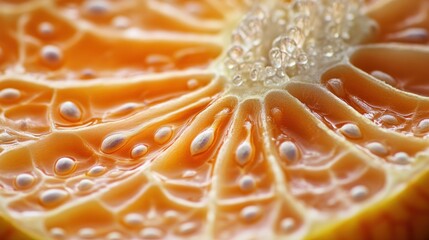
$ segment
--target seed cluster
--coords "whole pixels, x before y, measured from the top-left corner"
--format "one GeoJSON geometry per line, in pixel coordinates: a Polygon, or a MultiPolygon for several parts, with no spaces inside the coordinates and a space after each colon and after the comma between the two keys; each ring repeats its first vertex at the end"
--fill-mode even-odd
{"type": "Polygon", "coordinates": [[[363,18],[360,12],[361,0],[325,0],[321,1],[309,0],[296,0],[291,3],[278,3],[270,9],[259,5],[255,6],[244,18],[238,27],[232,34],[232,43],[227,53],[224,65],[231,78],[232,84],[236,86],[247,85],[258,85],[272,86],[281,85],[297,77],[307,81],[314,81],[318,70],[341,59],[342,53],[347,46],[355,43],[359,39],[353,39],[350,33],[359,29],[356,25],[359,21],[354,21],[358,18],[363,18]]]}

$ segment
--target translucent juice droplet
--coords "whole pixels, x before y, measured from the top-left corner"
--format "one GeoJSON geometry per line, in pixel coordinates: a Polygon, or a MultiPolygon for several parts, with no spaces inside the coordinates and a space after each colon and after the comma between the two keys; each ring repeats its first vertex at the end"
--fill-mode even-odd
{"type": "Polygon", "coordinates": [[[56,161],[54,169],[55,173],[59,175],[66,175],[72,173],[76,166],[76,163],[74,159],[67,157],[62,157],[56,161]]]}
{"type": "Polygon", "coordinates": [[[286,141],[281,144],[280,143],[279,150],[280,156],[281,158],[286,160],[289,162],[294,162],[298,160],[299,158],[299,151],[297,147],[293,142],[290,141],[286,141]]]}
{"type": "Polygon", "coordinates": [[[190,150],[192,155],[196,155],[206,151],[206,150],[210,148],[210,147],[213,143],[214,139],[214,129],[211,127],[198,134],[191,143],[190,150]]]}
{"type": "Polygon", "coordinates": [[[1,90],[0,91],[0,101],[14,101],[18,100],[21,96],[21,92],[17,89],[13,88],[5,88],[1,90]]]}
{"type": "Polygon", "coordinates": [[[76,122],[80,120],[82,116],[82,112],[81,111],[77,106],[76,104],[70,101],[66,101],[60,105],[60,110],[59,108],[60,114],[64,119],[65,119],[71,122],[76,122]]]}
{"type": "Polygon", "coordinates": [[[275,68],[280,68],[282,65],[282,58],[280,49],[276,48],[272,48],[269,53],[269,57],[271,65],[275,68]]]}
{"type": "Polygon", "coordinates": [[[234,76],[232,81],[234,85],[239,86],[243,84],[244,82],[242,76],[239,74],[238,74],[234,76]]]}
{"type": "Polygon", "coordinates": [[[353,200],[358,201],[365,199],[369,194],[369,191],[367,187],[362,185],[359,185],[354,187],[350,190],[350,194],[353,200]]]}
{"type": "Polygon", "coordinates": [[[118,134],[114,134],[110,135],[104,139],[101,145],[101,151],[105,153],[111,153],[119,149],[125,144],[126,140],[126,135],[122,133],[116,133],[118,134]]]}
{"type": "Polygon", "coordinates": [[[59,189],[47,189],[49,190],[45,190],[40,196],[40,200],[42,204],[46,206],[50,206],[58,204],[62,202],[67,198],[69,194],[65,190],[59,189]]]}
{"type": "Polygon", "coordinates": [[[238,45],[234,46],[232,46],[230,50],[228,52],[228,56],[234,61],[241,61],[244,55],[244,51],[242,47],[238,45]]]}
{"type": "Polygon", "coordinates": [[[33,175],[25,173],[22,173],[17,176],[15,180],[15,184],[18,188],[23,189],[31,187],[34,183],[35,182],[35,178],[33,175]]]}
{"type": "Polygon", "coordinates": [[[294,53],[297,48],[296,44],[294,40],[286,36],[282,36],[277,39],[278,40],[273,40],[276,42],[276,46],[280,49],[280,51],[284,53],[288,53],[290,55],[294,53]]]}
{"type": "Polygon", "coordinates": [[[154,141],[159,144],[163,144],[167,142],[172,136],[173,135],[173,131],[171,127],[169,126],[164,126],[166,127],[162,127],[157,130],[154,136],[154,141]]]}
{"type": "Polygon", "coordinates": [[[259,218],[262,213],[261,209],[259,206],[255,206],[251,205],[252,206],[247,206],[242,209],[240,213],[240,218],[246,222],[250,222],[254,221],[259,218]]]}
{"type": "Polygon", "coordinates": [[[352,123],[347,123],[340,128],[340,132],[345,136],[352,139],[357,139],[362,137],[362,136],[361,132],[359,128],[356,124],[352,123]]]}

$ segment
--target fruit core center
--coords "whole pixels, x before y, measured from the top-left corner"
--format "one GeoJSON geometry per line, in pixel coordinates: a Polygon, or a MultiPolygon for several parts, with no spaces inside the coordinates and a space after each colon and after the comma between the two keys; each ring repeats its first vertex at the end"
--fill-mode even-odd
{"type": "Polygon", "coordinates": [[[252,7],[232,33],[231,44],[224,62],[224,67],[233,89],[263,89],[281,86],[291,81],[319,82],[320,76],[323,70],[344,59],[345,53],[349,47],[362,41],[367,35],[371,27],[370,22],[362,13],[362,4],[360,0],[294,0],[289,3],[277,2],[270,4],[257,4],[252,7]]]}

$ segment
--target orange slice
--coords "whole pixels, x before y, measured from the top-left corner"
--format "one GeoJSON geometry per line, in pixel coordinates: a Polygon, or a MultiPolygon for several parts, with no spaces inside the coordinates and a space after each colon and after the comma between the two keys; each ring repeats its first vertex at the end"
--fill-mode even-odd
{"type": "Polygon", "coordinates": [[[428,1],[378,0],[290,0],[232,1],[214,0],[36,0],[22,1],[0,0],[0,239],[20,239],[295,239],[429,239],[429,142],[429,88],[426,80],[429,55],[428,1]]]}

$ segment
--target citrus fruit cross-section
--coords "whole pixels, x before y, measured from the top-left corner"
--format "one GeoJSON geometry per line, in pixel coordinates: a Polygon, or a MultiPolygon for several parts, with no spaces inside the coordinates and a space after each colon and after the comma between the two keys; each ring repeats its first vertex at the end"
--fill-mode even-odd
{"type": "Polygon", "coordinates": [[[71,239],[127,240],[148,239],[245,239],[396,240],[429,240],[429,67],[429,0],[423,0],[58,0],[0,0],[0,240],[71,239]]]}

